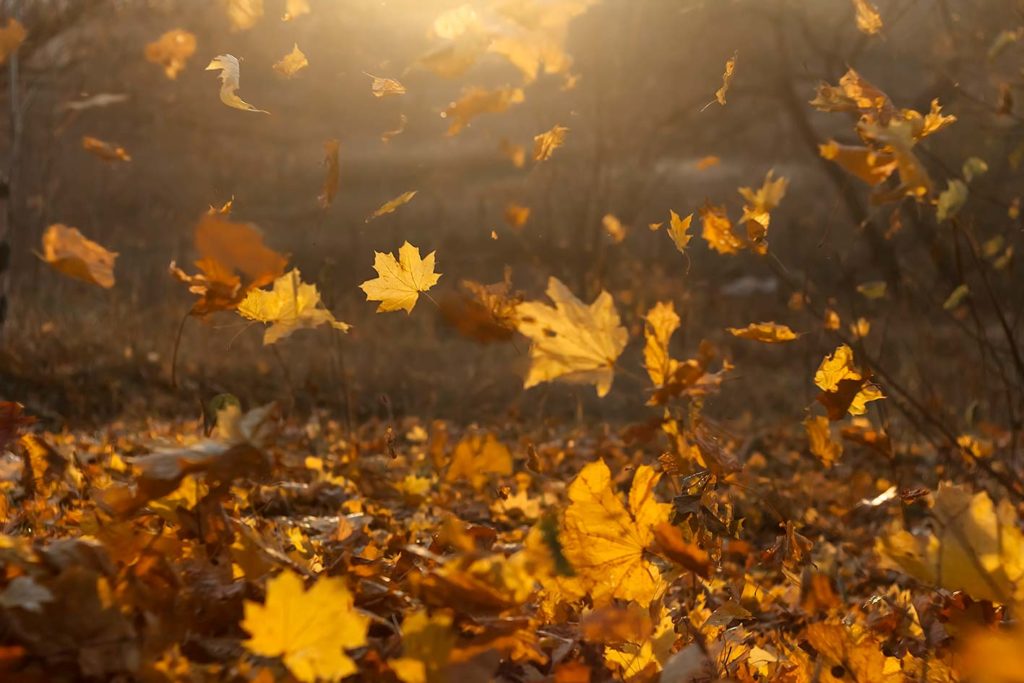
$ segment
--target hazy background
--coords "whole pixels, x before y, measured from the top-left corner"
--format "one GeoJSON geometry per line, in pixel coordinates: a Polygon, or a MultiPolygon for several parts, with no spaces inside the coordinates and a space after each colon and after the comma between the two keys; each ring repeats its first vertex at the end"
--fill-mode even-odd
{"type": "MultiPolygon", "coordinates": [[[[24,108],[21,149],[10,171],[13,201],[11,307],[0,358],[0,393],[58,419],[122,411],[194,411],[198,401],[225,390],[253,401],[280,397],[301,407],[349,405],[358,418],[408,411],[469,421],[493,413],[592,415],[620,419],[642,414],[640,345],[633,339],[609,399],[596,402],[591,388],[551,386],[520,392],[528,348],[524,339],[485,347],[457,335],[424,298],[412,313],[375,314],[357,284],[372,277],[373,251],[395,251],[404,240],[438,254],[438,300],[457,291],[458,280],[500,281],[505,265],[528,298],[541,299],[547,275],[556,275],[588,302],[603,287],[613,293],[626,326],[639,335],[642,314],[658,300],[673,299],[684,320],[676,355],[688,358],[703,337],[720,343],[739,368],[710,411],[726,418],[776,411],[796,416],[813,397],[812,371],[829,347],[813,321],[787,307],[789,295],[763,257],[712,254],[697,237],[686,260],[649,223],[697,210],[706,198],[738,210],[737,186],[759,186],[769,168],[790,179],[789,193],[771,221],[771,248],[797,279],[813,282],[819,300],[833,298],[846,324],[862,314],[873,320],[872,345],[896,361],[910,383],[937,398],[955,384],[954,400],[965,405],[989,382],[983,373],[966,374],[975,361],[950,334],[957,322],[920,316],[927,298],[941,302],[959,280],[935,227],[921,222],[913,205],[896,207],[905,227],[885,240],[894,207],[871,207],[858,180],[828,171],[815,148],[830,137],[853,142],[851,120],[807,107],[819,81],[835,82],[851,65],[903,106],[925,111],[935,96],[961,121],[928,143],[925,161],[940,179],[973,154],[992,166],[977,192],[977,215],[993,217],[988,229],[1019,240],[1019,223],[1007,221],[1005,207],[1019,189],[1020,174],[1006,159],[1022,138],[1019,118],[996,113],[1000,84],[1019,81],[1019,46],[990,61],[986,54],[999,32],[1023,24],[1020,3],[1009,0],[877,0],[886,28],[873,38],[857,32],[850,0],[602,0],[570,23],[566,46],[579,82],[568,91],[561,76],[542,76],[525,88],[526,101],[503,113],[484,115],[452,138],[440,113],[467,86],[517,85],[522,75],[499,56],[486,56],[466,74],[448,81],[414,64],[437,45],[430,22],[456,0],[310,0],[312,14],[282,23],[283,0],[265,0],[265,17],[249,30],[233,31],[221,3],[203,0],[7,1],[4,16],[19,15],[31,34],[21,56],[24,108]],[[167,263],[192,264],[192,228],[203,210],[234,197],[233,219],[252,222],[322,290],[327,307],[354,329],[342,339],[324,329],[296,334],[271,350],[260,345],[261,329],[231,315],[187,321],[179,354],[179,386],[169,386],[174,334],[193,297],[167,274],[167,263]],[[117,285],[110,292],[65,279],[32,255],[47,225],[62,221],[118,253],[117,285]],[[196,33],[199,49],[175,81],[142,57],[145,45],[174,27],[196,33]],[[503,138],[524,145],[557,123],[571,128],[565,145],[546,163],[516,169],[497,149],[503,138]],[[219,100],[217,75],[202,68],[222,52],[242,58],[240,96],[271,116],[228,109],[219,100]],[[770,318],[810,333],[795,344],[770,348],[730,338],[722,328],[770,318]],[[332,207],[319,208],[324,140],[341,140],[341,185],[332,207]],[[80,148],[83,134],[122,144],[134,158],[127,164],[103,163],[80,148]],[[293,79],[283,79],[270,67],[297,43],[311,63],[293,79]],[[373,98],[367,73],[399,79],[409,90],[403,97],[373,98]],[[711,104],[726,58],[739,51],[727,106],[711,104]],[[382,202],[412,188],[419,192],[411,203],[368,224],[363,219],[382,202]],[[891,299],[873,303],[855,295],[857,282],[890,279],[891,299]],[[126,94],[124,103],[74,112],[64,105],[100,93],[126,94]],[[501,217],[509,201],[532,207],[532,218],[517,232],[501,217]],[[625,241],[615,245],[600,225],[609,212],[631,228],[625,241]],[[385,144],[379,138],[405,114],[407,130],[385,144]],[[717,154],[722,163],[700,172],[696,161],[717,154]]],[[[1000,284],[1019,313],[1016,265],[1000,284]]]]}

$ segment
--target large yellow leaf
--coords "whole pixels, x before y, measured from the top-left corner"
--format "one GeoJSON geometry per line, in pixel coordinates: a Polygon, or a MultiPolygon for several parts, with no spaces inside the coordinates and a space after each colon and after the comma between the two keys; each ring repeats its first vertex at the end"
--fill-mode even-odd
{"type": "Polygon", "coordinates": [[[298,329],[310,329],[327,324],[346,333],[350,326],[335,319],[331,312],[321,307],[319,291],[315,285],[302,282],[299,270],[293,269],[276,280],[271,291],[256,289],[252,290],[238,306],[238,313],[244,317],[270,325],[265,332],[263,342],[266,345],[272,344],[288,336],[298,329]]]}
{"type": "Polygon", "coordinates": [[[187,61],[196,51],[197,44],[196,37],[193,33],[180,29],[174,29],[164,33],[156,40],[148,44],[145,49],[145,56],[148,61],[163,67],[165,75],[172,80],[184,69],[187,61]]]}
{"type": "Polygon", "coordinates": [[[670,357],[669,346],[670,338],[680,325],[680,318],[675,311],[673,302],[659,302],[649,310],[645,317],[644,337],[645,335],[644,361],[645,367],[653,383],[657,386],[664,385],[668,379],[672,377],[679,363],[670,357]]]}
{"type": "Polygon", "coordinates": [[[237,58],[229,54],[224,54],[216,57],[208,64],[205,70],[220,70],[219,77],[221,81],[220,96],[221,101],[227,106],[245,111],[264,113],[268,112],[257,108],[241,99],[237,94],[240,84],[240,66],[237,58]]]}
{"type": "Polygon", "coordinates": [[[963,590],[974,598],[1004,604],[1018,602],[1024,595],[1024,540],[1013,505],[1004,499],[996,506],[986,492],[972,493],[968,487],[942,483],[936,494],[931,512],[934,519],[933,529],[927,534],[913,534],[897,525],[876,541],[876,550],[885,558],[908,574],[925,583],[950,590],[963,590]]]}
{"type": "Polygon", "coordinates": [[[434,272],[436,252],[432,252],[422,259],[418,248],[406,241],[399,250],[399,259],[388,253],[375,252],[374,268],[378,274],[377,278],[363,282],[359,287],[365,292],[368,301],[380,301],[377,312],[404,310],[409,314],[418,300],[419,292],[427,292],[439,279],[442,274],[434,272]]]}
{"type": "Polygon", "coordinates": [[[79,229],[55,223],[47,229],[42,238],[42,250],[41,258],[56,270],[70,277],[108,289],[114,286],[114,264],[118,254],[107,249],[83,236],[79,229]]]}
{"type": "Polygon", "coordinates": [[[344,651],[365,645],[368,619],[355,610],[352,596],[341,578],[321,578],[308,590],[304,590],[302,577],[287,570],[268,582],[265,605],[249,601],[244,602],[244,618],[241,625],[252,637],[243,643],[249,651],[261,656],[282,658],[286,666],[298,680],[311,683],[318,680],[336,681],[356,672],[357,667],[344,651]]]}
{"type": "Polygon", "coordinates": [[[565,512],[561,536],[563,552],[596,604],[608,604],[612,599],[633,600],[644,606],[649,605],[664,588],[660,571],[644,551],[654,542],[654,527],[668,520],[671,505],[657,502],[653,490],[659,477],[650,466],[637,467],[626,504],[617,496],[608,466],[601,460],[584,466],[567,491],[571,502],[565,512]]]}
{"type": "Polygon", "coordinates": [[[628,342],[628,331],[622,326],[611,295],[603,291],[589,307],[582,302],[557,278],[550,277],[546,293],[555,305],[550,306],[542,302],[524,302],[517,307],[519,322],[518,331],[532,340],[530,352],[531,365],[523,387],[529,388],[543,382],[558,380],[576,383],[595,384],[598,396],[604,397],[613,383],[615,362],[628,342]]]}

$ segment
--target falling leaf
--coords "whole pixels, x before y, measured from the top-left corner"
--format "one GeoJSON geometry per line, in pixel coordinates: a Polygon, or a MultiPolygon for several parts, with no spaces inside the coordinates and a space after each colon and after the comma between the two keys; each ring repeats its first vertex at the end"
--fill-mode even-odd
{"type": "Polygon", "coordinates": [[[948,311],[956,308],[960,305],[970,292],[968,285],[964,284],[961,284],[952,291],[943,304],[943,309],[948,311]]]}
{"type": "Polygon", "coordinates": [[[363,282],[360,287],[366,295],[368,301],[381,301],[376,312],[388,312],[403,309],[410,314],[418,299],[419,293],[428,291],[439,279],[441,274],[435,272],[435,252],[431,252],[425,258],[421,258],[419,249],[405,241],[399,250],[399,259],[387,253],[375,252],[374,268],[378,274],[377,278],[363,282]]]}
{"type": "Polygon", "coordinates": [[[1013,505],[1005,500],[996,505],[985,491],[972,493],[969,487],[940,483],[931,511],[935,523],[929,534],[912,534],[897,523],[888,533],[876,539],[876,551],[896,567],[922,582],[952,591],[961,589],[977,600],[988,600],[1000,604],[1017,603],[1024,594],[1024,540],[1013,505]]]}
{"type": "Polygon", "coordinates": [[[232,30],[238,31],[251,29],[264,15],[263,0],[226,0],[226,11],[232,26],[232,30]]]}
{"type": "Polygon", "coordinates": [[[237,308],[238,313],[243,317],[270,325],[265,332],[263,340],[264,345],[269,345],[287,337],[298,329],[311,329],[327,324],[345,333],[350,329],[348,324],[336,320],[332,314],[321,305],[319,291],[315,285],[302,282],[299,270],[294,269],[274,281],[272,290],[252,289],[237,308]]]}
{"type": "Polygon", "coordinates": [[[949,180],[947,188],[940,194],[937,201],[936,218],[940,221],[944,221],[954,217],[960,210],[966,202],[968,198],[968,189],[966,183],[958,179],[949,180]]]}
{"type": "Polygon", "coordinates": [[[402,95],[406,93],[406,87],[396,80],[377,76],[364,72],[369,77],[373,80],[371,90],[374,96],[378,98],[382,98],[391,95],[402,95]]]}
{"type": "Polygon", "coordinates": [[[311,10],[308,0],[285,0],[285,10],[281,20],[285,22],[293,20],[301,16],[309,14],[311,10]]]}
{"type": "Polygon", "coordinates": [[[249,651],[264,657],[281,657],[288,669],[298,680],[309,683],[319,680],[337,681],[356,672],[356,663],[344,652],[365,645],[369,620],[354,609],[354,601],[342,578],[322,576],[308,590],[304,590],[302,577],[290,570],[286,570],[267,583],[265,604],[248,601],[244,602],[244,617],[240,626],[252,636],[243,643],[249,651]]]}
{"type": "Polygon", "coordinates": [[[876,7],[868,0],[852,0],[855,11],[857,28],[863,33],[870,35],[877,34],[883,27],[883,21],[876,7]]]}
{"type": "Polygon", "coordinates": [[[839,458],[842,454],[842,444],[832,439],[829,419],[823,416],[808,416],[803,423],[808,439],[810,451],[827,467],[831,467],[839,458]]]}
{"type": "Polygon", "coordinates": [[[738,52],[735,52],[726,62],[722,78],[722,85],[715,93],[715,98],[718,103],[723,106],[727,103],[726,96],[730,86],[733,77],[738,56],[738,52]]]}
{"type": "Polygon", "coordinates": [[[976,178],[988,172],[989,168],[987,163],[982,158],[971,156],[963,162],[961,171],[967,183],[971,183],[976,178]]]}
{"type": "Polygon", "coordinates": [[[468,480],[476,490],[480,490],[488,481],[488,475],[509,475],[513,473],[512,456],[508,448],[489,433],[485,435],[472,435],[465,438],[458,443],[453,454],[452,459],[445,477],[446,481],[468,480]]]}
{"type": "Polygon", "coordinates": [[[887,292],[887,283],[880,280],[878,281],[871,281],[859,284],[856,288],[857,292],[868,299],[875,300],[880,299],[885,297],[887,292]]]}
{"type": "Polygon", "coordinates": [[[483,343],[508,340],[512,338],[518,325],[517,307],[523,300],[519,292],[512,292],[511,271],[506,268],[505,279],[501,282],[485,285],[469,280],[464,280],[459,283],[465,294],[444,297],[440,303],[441,312],[445,322],[467,337],[483,343]]]}
{"type": "Polygon", "coordinates": [[[0,64],[5,63],[12,53],[14,53],[27,37],[27,33],[24,27],[20,22],[13,18],[8,18],[6,25],[0,28],[0,64]]]}
{"type": "Polygon", "coordinates": [[[229,54],[216,56],[204,70],[220,70],[219,76],[221,80],[220,99],[227,106],[242,110],[270,114],[266,111],[258,109],[242,100],[237,94],[240,84],[240,69],[238,59],[229,54]]]}
{"type": "Polygon", "coordinates": [[[721,159],[717,156],[713,155],[708,155],[697,160],[695,164],[697,171],[703,171],[718,165],[721,163],[721,159]]]}
{"type": "Polygon", "coordinates": [[[323,165],[326,169],[322,190],[318,199],[320,206],[325,209],[331,205],[339,187],[340,177],[339,155],[340,149],[340,142],[336,139],[329,139],[324,144],[324,154],[323,165]]]}
{"type": "Polygon", "coordinates": [[[770,221],[770,212],[778,206],[785,194],[788,183],[787,179],[783,177],[773,180],[773,172],[769,170],[761,187],[756,190],[748,187],[739,188],[739,192],[745,200],[741,220],[747,227],[747,238],[752,248],[756,253],[763,254],[767,253],[767,233],[770,221]]]}
{"type": "Polygon", "coordinates": [[[382,142],[387,143],[393,138],[403,133],[407,124],[408,120],[405,114],[400,114],[399,124],[397,128],[381,133],[380,138],[382,142]]]}
{"type": "Polygon", "coordinates": [[[692,222],[693,214],[689,214],[685,218],[681,218],[675,211],[670,210],[670,218],[668,234],[681,254],[686,254],[686,249],[692,237],[689,231],[692,222]]]}
{"type": "Polygon", "coordinates": [[[442,117],[450,121],[446,136],[453,136],[459,133],[477,117],[486,114],[503,112],[513,105],[523,102],[525,98],[523,90],[519,88],[506,87],[491,90],[475,86],[463,90],[462,96],[456,101],[451,103],[442,113],[442,117]]]}
{"type": "Polygon", "coordinates": [[[671,358],[669,350],[670,339],[680,325],[680,318],[675,311],[673,302],[659,302],[648,311],[644,319],[645,323],[644,328],[645,345],[644,350],[644,365],[652,382],[656,386],[664,385],[673,374],[679,363],[671,358]]]}
{"type": "Polygon", "coordinates": [[[637,466],[626,504],[619,498],[612,483],[610,470],[602,459],[584,466],[567,490],[570,504],[565,511],[560,537],[564,553],[579,578],[584,582],[595,605],[605,605],[615,599],[635,601],[646,608],[663,589],[661,572],[645,551],[655,542],[655,528],[668,520],[670,505],[657,502],[653,490],[660,477],[647,465],[637,466]]]}
{"type": "Polygon", "coordinates": [[[814,382],[822,391],[817,400],[825,406],[828,411],[830,420],[835,421],[841,419],[847,412],[854,416],[864,414],[868,402],[886,398],[878,387],[869,378],[854,365],[853,351],[844,343],[831,354],[823,359],[814,377],[814,382]]]}
{"type": "Polygon", "coordinates": [[[42,259],[56,270],[70,277],[109,289],[115,285],[114,264],[118,254],[110,251],[83,236],[78,229],[60,224],[55,224],[48,227],[42,238],[42,259]]]}
{"type": "Polygon", "coordinates": [[[602,219],[602,225],[605,231],[611,238],[613,242],[617,244],[622,242],[626,238],[627,231],[625,227],[617,217],[612,214],[606,214],[602,219]]]}
{"type": "Polygon", "coordinates": [[[524,168],[526,160],[526,149],[521,145],[512,143],[506,139],[502,139],[498,149],[504,156],[509,159],[516,168],[524,168]]]}
{"type": "Polygon", "coordinates": [[[83,136],[82,141],[83,149],[106,161],[131,161],[131,157],[123,147],[103,141],[97,138],[89,136],[83,136]]]}
{"type": "Polygon", "coordinates": [[[531,213],[531,208],[517,204],[513,202],[505,206],[504,213],[504,218],[506,223],[511,227],[515,229],[522,228],[528,220],[531,213]]]}
{"type": "Polygon", "coordinates": [[[591,305],[585,305],[557,278],[549,277],[546,293],[555,305],[551,306],[541,302],[524,302],[517,307],[519,322],[518,331],[531,340],[530,357],[531,365],[523,387],[528,388],[544,382],[558,380],[575,383],[595,384],[598,397],[604,397],[612,386],[615,363],[628,341],[628,332],[621,324],[611,295],[603,291],[591,305]]]}
{"type": "Polygon", "coordinates": [[[892,154],[873,150],[864,146],[841,145],[832,140],[818,146],[821,157],[835,162],[845,170],[872,186],[876,186],[885,181],[897,168],[897,164],[892,154]]]}
{"type": "Polygon", "coordinates": [[[745,328],[727,328],[728,332],[736,337],[767,343],[777,343],[795,340],[799,336],[787,326],[771,322],[749,323],[745,328]]]}
{"type": "Polygon", "coordinates": [[[406,204],[414,198],[418,192],[415,190],[404,192],[404,193],[386,202],[379,207],[369,216],[363,221],[367,223],[381,216],[392,213],[398,208],[406,204]]]}
{"type": "MultiPolygon", "coordinates": [[[[291,78],[299,71],[309,65],[306,55],[301,51],[296,42],[291,52],[287,54],[273,65],[273,70],[287,78],[291,78]]],[[[239,86],[235,83],[235,90],[239,86]]]]}
{"type": "Polygon", "coordinates": [[[173,29],[163,34],[156,40],[148,44],[145,49],[145,58],[150,62],[162,67],[167,78],[174,80],[184,68],[189,58],[195,53],[197,46],[196,36],[191,32],[180,29],[173,29]]]}
{"type": "Polygon", "coordinates": [[[565,140],[566,133],[570,130],[566,127],[557,124],[549,130],[534,137],[534,142],[533,159],[538,162],[548,160],[556,149],[562,146],[565,140]]]}
{"type": "Polygon", "coordinates": [[[743,249],[743,242],[733,233],[732,224],[727,215],[724,207],[711,205],[706,203],[699,211],[702,223],[702,236],[710,247],[721,254],[736,254],[743,249]]]}

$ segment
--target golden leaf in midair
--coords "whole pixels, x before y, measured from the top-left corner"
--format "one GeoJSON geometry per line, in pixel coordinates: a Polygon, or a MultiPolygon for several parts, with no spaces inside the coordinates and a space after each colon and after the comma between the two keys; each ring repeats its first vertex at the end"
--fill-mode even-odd
{"type": "Polygon", "coordinates": [[[808,416],[803,423],[807,436],[811,453],[820,459],[826,467],[830,467],[842,455],[842,444],[834,440],[831,434],[830,421],[825,416],[808,416]]]}
{"type": "Polygon", "coordinates": [[[162,67],[167,78],[174,80],[184,68],[189,58],[195,53],[197,45],[196,37],[193,33],[180,29],[173,29],[163,34],[156,40],[148,44],[145,49],[145,58],[150,62],[162,67]]]}
{"type": "Polygon", "coordinates": [[[399,250],[399,259],[388,253],[375,252],[374,268],[378,274],[377,278],[363,282],[360,287],[366,295],[368,301],[381,301],[376,312],[385,312],[403,310],[410,314],[417,301],[419,293],[428,291],[439,279],[441,274],[435,272],[435,252],[431,252],[425,258],[421,258],[419,249],[405,241],[399,250]]]}
{"type": "Polygon", "coordinates": [[[263,0],[226,0],[226,11],[233,30],[237,31],[250,29],[263,17],[264,13],[263,0]]]}
{"type": "Polygon", "coordinates": [[[379,207],[369,216],[364,220],[367,223],[381,216],[392,213],[402,206],[406,204],[414,198],[417,193],[416,189],[404,193],[384,203],[379,207]]]}
{"type": "Polygon", "coordinates": [[[529,219],[531,212],[531,208],[515,203],[508,203],[504,210],[504,218],[506,223],[511,227],[515,229],[522,228],[529,219]]]}
{"type": "Polygon", "coordinates": [[[516,168],[524,168],[526,160],[526,149],[521,145],[513,143],[506,139],[502,139],[499,149],[502,154],[511,161],[516,168]]]}
{"type": "Polygon", "coordinates": [[[8,18],[6,25],[0,28],[0,64],[5,63],[11,54],[14,53],[27,37],[27,33],[24,27],[20,22],[13,18],[8,18]]]}
{"type": "Polygon", "coordinates": [[[43,234],[41,258],[54,269],[70,277],[108,289],[115,285],[114,266],[118,254],[109,250],[83,236],[79,229],[59,224],[53,224],[43,234]]]}
{"type": "Polygon", "coordinates": [[[534,142],[533,159],[536,161],[544,161],[550,158],[554,151],[563,145],[565,140],[566,133],[570,130],[566,127],[557,124],[549,130],[534,137],[534,142]]]}
{"type": "Polygon", "coordinates": [[[823,391],[817,398],[828,410],[830,420],[837,420],[847,413],[854,416],[864,414],[868,402],[886,398],[879,388],[854,365],[853,353],[848,345],[842,344],[831,354],[823,359],[814,377],[814,383],[823,391]]]}
{"type": "Polygon", "coordinates": [[[605,231],[611,238],[613,242],[617,244],[622,242],[625,238],[627,234],[626,228],[618,218],[612,214],[606,214],[602,219],[602,225],[605,231]]]}
{"type": "Polygon", "coordinates": [[[406,93],[406,87],[398,81],[394,79],[377,76],[364,72],[369,77],[372,79],[371,90],[372,94],[379,99],[387,96],[402,95],[406,93]]]}
{"type": "Polygon", "coordinates": [[[290,21],[302,16],[310,13],[311,9],[308,0],[285,0],[285,11],[282,17],[282,21],[290,21]]]}
{"type": "Polygon", "coordinates": [[[722,254],[735,254],[742,250],[744,245],[742,241],[733,233],[732,224],[727,215],[724,207],[706,204],[699,209],[702,225],[702,236],[707,243],[709,247],[722,254]]]}
{"type": "Polygon", "coordinates": [[[728,332],[736,337],[767,343],[777,343],[795,340],[798,336],[788,326],[771,322],[763,322],[759,323],[751,323],[743,328],[727,328],[728,332]]]}
{"type": "Polygon", "coordinates": [[[769,170],[761,187],[755,190],[748,187],[739,188],[739,193],[746,199],[741,220],[746,226],[748,240],[752,249],[757,253],[763,254],[767,253],[767,233],[770,221],[770,212],[777,207],[785,194],[788,183],[787,179],[783,177],[773,179],[773,172],[769,170]]]}
{"type": "Polygon", "coordinates": [[[564,554],[596,605],[607,605],[613,600],[633,600],[646,608],[665,588],[659,568],[651,560],[647,550],[655,541],[655,527],[667,521],[671,506],[657,501],[653,492],[659,477],[649,465],[637,466],[626,504],[620,499],[612,482],[610,470],[602,459],[584,466],[569,487],[568,493],[570,504],[565,510],[560,538],[564,554]]]}
{"type": "Polygon", "coordinates": [[[682,218],[674,211],[670,210],[670,221],[667,233],[680,253],[684,255],[692,236],[689,232],[691,226],[693,215],[692,213],[682,218]]]}
{"type": "Polygon", "coordinates": [[[876,7],[868,0],[852,0],[855,12],[857,28],[863,33],[870,35],[877,34],[883,27],[883,21],[876,7]]]}
{"type": "Polygon", "coordinates": [[[83,136],[82,141],[83,149],[106,161],[131,161],[131,157],[123,147],[115,144],[106,142],[97,138],[89,136],[83,136]]]}
{"type": "Polygon", "coordinates": [[[339,161],[340,143],[337,139],[329,139],[324,144],[324,155],[323,164],[326,170],[322,190],[318,199],[320,206],[325,209],[331,205],[339,187],[340,177],[340,165],[339,161]]]}
{"type": "Polygon", "coordinates": [[[264,334],[263,343],[269,345],[287,337],[298,329],[312,329],[326,324],[345,333],[350,329],[348,324],[336,320],[329,310],[322,308],[319,291],[315,285],[302,282],[299,270],[294,269],[275,280],[272,290],[252,289],[238,306],[237,311],[243,317],[269,325],[264,334]]]}
{"type": "Polygon", "coordinates": [[[672,377],[678,365],[678,361],[671,358],[669,350],[669,345],[671,337],[680,325],[680,318],[675,311],[673,302],[659,302],[648,311],[644,319],[645,323],[644,328],[645,345],[644,350],[644,364],[650,378],[654,385],[659,386],[664,385],[668,379],[672,377]]]}
{"type": "Polygon", "coordinates": [[[344,651],[365,645],[369,619],[355,609],[353,599],[342,578],[322,576],[308,590],[304,589],[302,578],[289,569],[267,582],[266,601],[262,604],[245,600],[242,627],[251,637],[242,643],[249,652],[265,657],[281,657],[290,672],[302,683],[321,681],[337,681],[356,672],[358,666],[344,651]]]}
{"type": "Polygon", "coordinates": [[[388,143],[393,138],[404,132],[408,121],[406,114],[400,114],[399,123],[397,128],[381,133],[380,138],[383,143],[388,143]]]}
{"type": "Polygon", "coordinates": [[[297,72],[310,65],[306,56],[295,43],[292,51],[284,56],[277,62],[273,66],[274,71],[287,78],[294,76],[297,72]]]}
{"type": "Polygon", "coordinates": [[[521,88],[506,87],[495,89],[488,89],[474,86],[463,90],[461,97],[456,101],[452,102],[442,113],[442,117],[450,121],[446,136],[453,136],[459,133],[477,117],[486,114],[503,112],[513,105],[523,102],[526,98],[521,88]]]}
{"type": "Polygon", "coordinates": [[[726,98],[734,73],[739,52],[735,52],[726,62],[723,73],[722,80],[722,85],[715,93],[715,99],[719,104],[724,106],[727,102],[726,98]]]}
{"type": "Polygon", "coordinates": [[[596,300],[588,306],[582,302],[557,278],[550,277],[546,293],[555,305],[551,306],[542,302],[523,302],[517,308],[519,322],[518,331],[531,340],[530,358],[531,364],[523,388],[554,380],[595,385],[598,396],[602,397],[608,393],[613,381],[615,363],[628,342],[628,332],[621,324],[611,295],[603,290],[596,300]]]}
{"type": "Polygon", "coordinates": [[[268,112],[257,108],[241,99],[237,94],[240,84],[240,68],[238,59],[229,54],[216,56],[204,70],[220,70],[219,77],[221,81],[220,96],[221,101],[227,106],[245,111],[264,113],[268,112]]]}

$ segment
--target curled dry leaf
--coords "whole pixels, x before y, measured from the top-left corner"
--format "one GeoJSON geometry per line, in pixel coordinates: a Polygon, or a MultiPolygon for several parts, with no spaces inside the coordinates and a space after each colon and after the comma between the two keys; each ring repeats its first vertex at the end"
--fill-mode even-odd
{"type": "Polygon", "coordinates": [[[797,339],[798,335],[787,326],[773,322],[762,322],[760,323],[751,323],[743,328],[727,328],[728,332],[736,337],[767,343],[778,343],[790,341],[797,339]]]}
{"type": "Polygon", "coordinates": [[[366,295],[368,301],[381,301],[376,312],[385,312],[403,310],[410,314],[417,301],[419,293],[427,291],[436,284],[442,274],[435,272],[435,252],[431,252],[425,258],[421,258],[419,249],[405,241],[399,250],[399,259],[388,253],[375,252],[374,268],[378,274],[377,278],[363,282],[360,287],[366,295]]]}
{"type": "Polygon", "coordinates": [[[300,329],[312,329],[325,324],[346,333],[349,329],[349,325],[335,319],[331,312],[321,306],[319,291],[315,285],[302,282],[299,270],[294,269],[275,280],[271,291],[252,289],[238,305],[237,310],[242,317],[269,325],[263,337],[264,346],[273,344],[300,329]]]}
{"type": "Polygon", "coordinates": [[[553,303],[553,307],[542,302],[524,302],[515,309],[519,320],[518,331],[531,340],[530,358],[531,364],[523,388],[529,388],[538,384],[556,380],[574,383],[594,384],[599,397],[605,396],[610,389],[614,378],[614,367],[628,340],[628,332],[621,324],[611,295],[604,291],[589,306],[581,302],[558,278],[550,277],[546,293],[553,303]]]}
{"type": "Polygon", "coordinates": [[[273,66],[274,71],[287,78],[291,78],[299,71],[309,65],[308,59],[295,43],[292,51],[284,56],[277,62],[273,66]]]}
{"type": "Polygon", "coordinates": [[[398,81],[394,79],[377,76],[365,72],[363,73],[372,79],[371,91],[374,96],[380,98],[406,94],[406,87],[398,81]]]}
{"type": "Polygon", "coordinates": [[[414,198],[417,193],[416,190],[407,191],[396,197],[385,202],[363,221],[367,223],[381,216],[395,212],[400,207],[406,204],[414,198]]]}
{"type": "Polygon", "coordinates": [[[564,144],[566,134],[570,130],[566,127],[557,124],[549,130],[534,137],[533,159],[538,162],[548,160],[556,149],[564,144]]]}
{"type": "Polygon", "coordinates": [[[216,56],[208,65],[205,70],[220,70],[219,77],[221,81],[220,96],[221,101],[227,106],[245,111],[270,114],[268,112],[257,108],[241,99],[237,94],[240,84],[240,66],[237,58],[229,54],[216,56]]]}
{"type": "Polygon", "coordinates": [[[118,253],[110,251],[82,235],[78,229],[61,224],[53,224],[43,234],[41,258],[53,268],[67,276],[109,289],[115,285],[114,266],[118,253]]]}
{"type": "Polygon", "coordinates": [[[83,136],[82,141],[83,149],[106,161],[131,161],[131,157],[124,148],[118,145],[106,142],[94,137],[88,136],[83,136]]]}
{"type": "Polygon", "coordinates": [[[156,40],[147,44],[144,53],[146,60],[162,67],[167,78],[174,80],[185,67],[187,62],[195,52],[197,47],[196,36],[191,32],[181,29],[174,29],[164,33],[156,40]]]}
{"type": "Polygon", "coordinates": [[[387,143],[393,138],[403,133],[408,122],[408,117],[404,114],[400,114],[399,123],[397,128],[381,133],[380,138],[382,142],[387,143]]]}
{"type": "Polygon", "coordinates": [[[738,56],[738,52],[734,52],[734,54],[726,61],[722,78],[722,85],[715,93],[715,99],[719,104],[724,106],[727,102],[726,97],[734,74],[738,56]]]}

